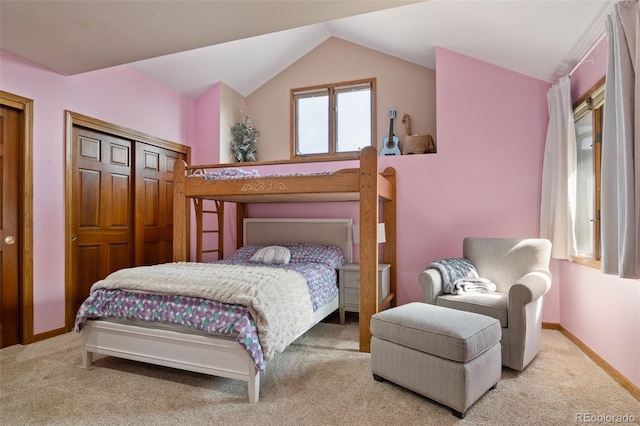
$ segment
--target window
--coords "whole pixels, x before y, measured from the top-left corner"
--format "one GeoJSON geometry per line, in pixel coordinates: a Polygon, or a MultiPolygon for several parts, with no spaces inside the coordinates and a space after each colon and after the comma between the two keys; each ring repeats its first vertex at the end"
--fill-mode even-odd
{"type": "Polygon", "coordinates": [[[575,233],[578,253],[574,260],[594,266],[600,261],[600,191],[602,130],[604,103],[604,79],[599,82],[584,96],[574,105],[574,121],[575,125],[577,150],[576,187],[576,206],[575,233]]]}
{"type": "Polygon", "coordinates": [[[358,151],[364,147],[371,145],[375,135],[373,129],[375,105],[375,79],[346,82],[296,89],[291,89],[292,126],[291,158],[309,156],[354,158],[358,151]]]}

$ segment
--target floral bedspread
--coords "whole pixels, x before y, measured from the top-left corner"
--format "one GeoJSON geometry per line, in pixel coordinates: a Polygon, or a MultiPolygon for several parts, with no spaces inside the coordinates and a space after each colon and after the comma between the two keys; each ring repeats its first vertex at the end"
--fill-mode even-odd
{"type": "Polygon", "coordinates": [[[225,336],[234,336],[236,341],[248,351],[259,370],[264,372],[266,365],[255,322],[245,306],[227,304],[220,302],[194,297],[137,293],[126,292],[122,290],[98,289],[87,298],[78,310],[75,321],[75,328],[79,333],[88,319],[109,318],[132,321],[158,322],[183,326],[204,332],[225,336]]]}

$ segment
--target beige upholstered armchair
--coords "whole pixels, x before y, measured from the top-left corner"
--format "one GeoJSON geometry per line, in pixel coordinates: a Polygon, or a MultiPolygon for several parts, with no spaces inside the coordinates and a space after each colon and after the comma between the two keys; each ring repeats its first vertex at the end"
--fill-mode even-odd
{"type": "Polygon", "coordinates": [[[496,285],[496,292],[463,292],[459,294],[446,294],[441,269],[429,268],[419,274],[419,282],[423,289],[423,301],[427,303],[486,315],[498,319],[502,328],[502,365],[520,371],[524,369],[537,354],[540,348],[542,305],[544,295],[551,287],[551,275],[549,267],[551,251],[551,243],[544,239],[465,238],[463,244],[463,257],[472,263],[480,278],[487,279],[496,285]]]}

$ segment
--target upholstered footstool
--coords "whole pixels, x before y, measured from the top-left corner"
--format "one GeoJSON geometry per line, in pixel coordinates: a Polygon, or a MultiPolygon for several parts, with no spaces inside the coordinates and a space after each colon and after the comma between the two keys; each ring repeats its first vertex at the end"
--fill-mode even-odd
{"type": "Polygon", "coordinates": [[[378,381],[388,380],[451,408],[454,415],[463,419],[468,408],[490,389],[495,387],[501,376],[501,329],[499,321],[488,316],[417,302],[389,309],[376,314],[371,318],[371,361],[373,377],[378,381]]]}

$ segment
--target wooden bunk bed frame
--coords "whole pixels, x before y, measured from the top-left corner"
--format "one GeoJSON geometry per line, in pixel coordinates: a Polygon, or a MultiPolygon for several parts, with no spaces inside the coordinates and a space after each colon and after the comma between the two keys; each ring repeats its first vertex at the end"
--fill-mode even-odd
{"type": "Polygon", "coordinates": [[[239,246],[243,240],[243,221],[247,216],[247,204],[254,203],[314,202],[359,201],[360,231],[359,251],[360,257],[360,277],[359,348],[361,352],[370,352],[370,323],[372,315],[395,304],[396,284],[396,170],[388,166],[381,174],[378,170],[378,151],[373,147],[367,147],[361,150],[359,167],[339,170],[330,174],[317,174],[218,180],[209,180],[192,175],[205,169],[220,166],[188,166],[182,161],[177,162],[174,171],[174,230],[173,249],[174,261],[189,261],[189,237],[190,200],[194,200],[197,206],[201,200],[214,200],[218,202],[232,202],[237,204],[237,241],[239,246]],[[386,241],[383,252],[383,263],[391,264],[390,295],[378,306],[378,269],[379,249],[377,241],[377,226],[382,211],[386,229],[386,241]]]}

